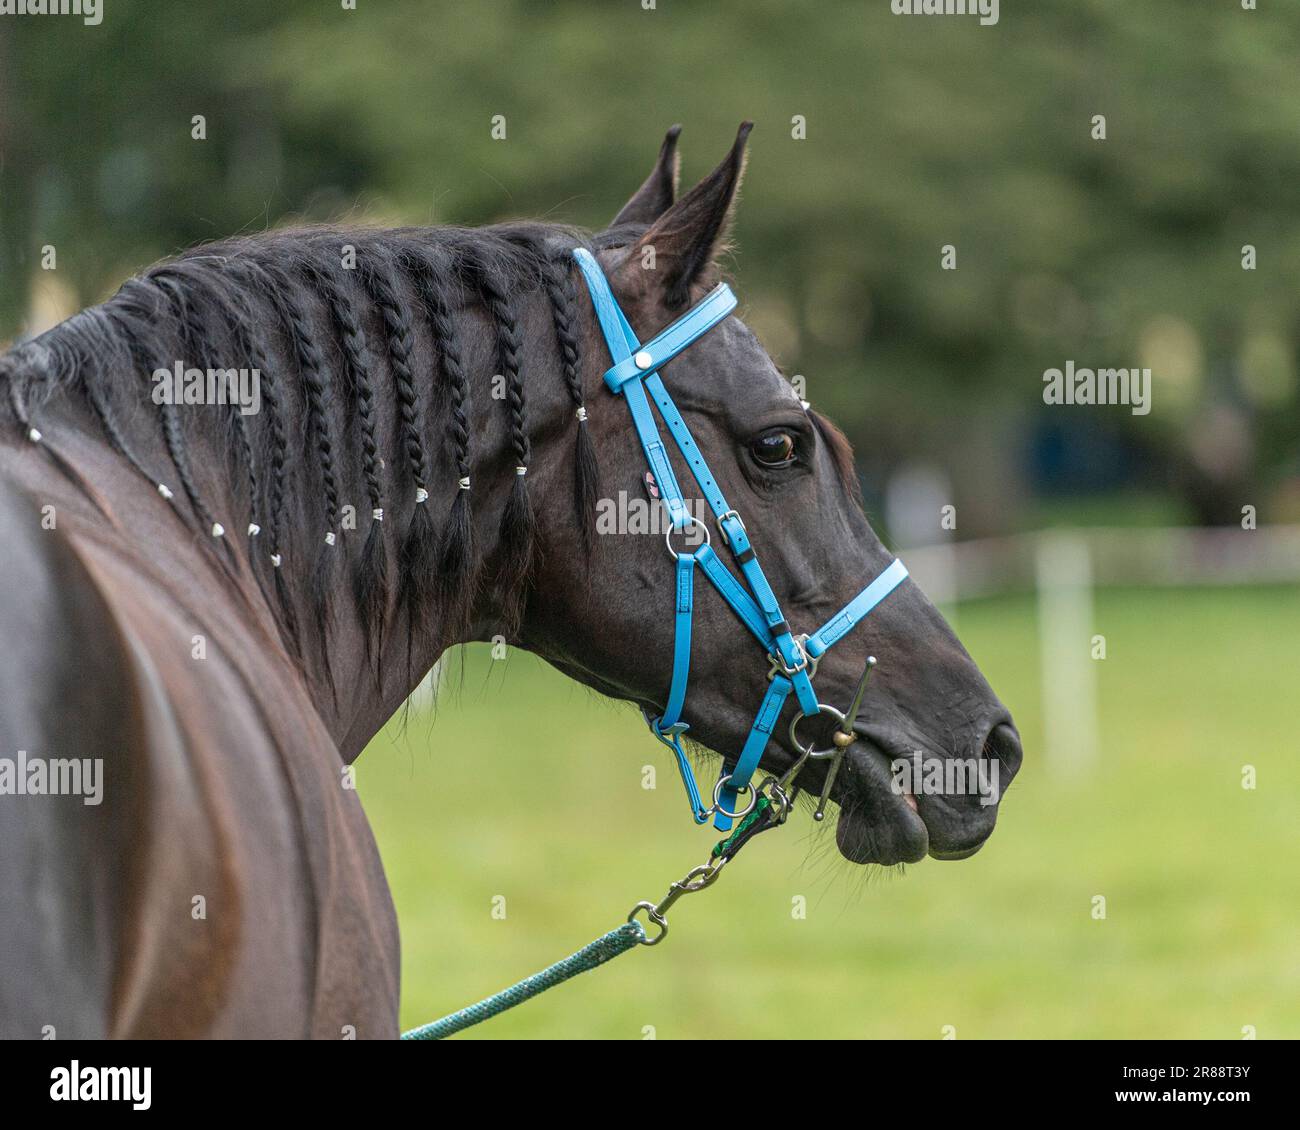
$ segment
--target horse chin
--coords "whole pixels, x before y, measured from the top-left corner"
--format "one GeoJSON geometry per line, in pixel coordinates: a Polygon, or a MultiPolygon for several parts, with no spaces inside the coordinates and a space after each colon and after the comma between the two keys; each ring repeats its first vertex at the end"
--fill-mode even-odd
{"type": "Polygon", "coordinates": [[[898,790],[889,773],[890,758],[883,747],[859,733],[860,741],[845,760],[840,775],[840,786],[834,792],[841,808],[836,830],[836,843],[843,858],[858,864],[874,863],[888,866],[918,862],[927,856],[942,861],[964,860],[978,853],[994,829],[990,809],[979,809],[985,815],[976,822],[969,814],[963,819],[935,798],[915,796],[898,790]]]}
{"type": "Polygon", "coordinates": [[[873,819],[863,808],[853,805],[841,808],[836,828],[836,842],[841,855],[848,861],[859,864],[878,864],[888,866],[918,862],[927,856],[929,848],[929,835],[924,823],[899,797],[898,812],[889,820],[873,819]]]}
{"type": "Polygon", "coordinates": [[[930,847],[928,830],[918,811],[915,798],[897,792],[891,787],[881,767],[885,760],[869,754],[865,759],[849,758],[845,762],[846,789],[840,796],[840,812],[836,828],[836,842],[841,855],[851,863],[893,865],[918,862],[927,856],[930,847]]]}

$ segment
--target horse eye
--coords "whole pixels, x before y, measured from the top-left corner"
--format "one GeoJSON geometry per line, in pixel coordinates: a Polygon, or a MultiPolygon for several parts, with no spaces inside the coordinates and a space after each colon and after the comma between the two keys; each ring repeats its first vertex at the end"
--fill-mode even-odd
{"type": "Polygon", "coordinates": [[[788,432],[778,431],[766,433],[754,439],[751,443],[751,451],[755,459],[761,464],[768,467],[782,467],[793,461],[796,446],[794,437],[788,432]]]}

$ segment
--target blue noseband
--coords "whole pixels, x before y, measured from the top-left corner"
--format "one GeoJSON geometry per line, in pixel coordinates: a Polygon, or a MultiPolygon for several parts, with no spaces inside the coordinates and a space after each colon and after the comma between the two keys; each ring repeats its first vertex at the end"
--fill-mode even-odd
{"type": "Polygon", "coordinates": [[[623,395],[671,523],[667,540],[676,568],[674,665],[664,714],[646,719],[653,733],[674,753],[697,824],[714,817],[715,828],[725,831],[748,810],[735,810],[739,794],[747,789],[790,693],[795,694],[802,718],[829,711],[817,699],[812,682],[818,659],[867,615],[908,576],[906,567],[897,559],[812,635],[796,639],[758,562],[740,515],[729,506],[661,378],[660,369],[728,316],[738,303],[728,285],[722,284],[644,346],[640,343],[618,304],[598,262],[581,247],[572,253],[582,272],[613,362],[603,379],[612,392],[623,395]],[[689,727],[682,719],[689,675],[695,570],[697,566],[768,654],[771,681],[740,753],[727,761],[706,808],[680,738],[689,727]],[[650,406],[651,399],[715,517],[721,539],[742,573],[742,584],[711,548],[707,527],[689,512],[650,406]],[[672,536],[698,524],[706,539],[695,551],[673,551],[672,536]]]}

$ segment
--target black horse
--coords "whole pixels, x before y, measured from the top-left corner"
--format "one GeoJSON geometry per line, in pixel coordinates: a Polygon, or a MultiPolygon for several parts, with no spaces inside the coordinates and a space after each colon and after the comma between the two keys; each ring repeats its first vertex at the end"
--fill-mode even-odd
{"type": "MultiPolygon", "coordinates": [[[[643,490],[644,461],[626,410],[600,384],[610,359],[571,258],[575,246],[593,251],[642,339],[666,326],[710,286],[743,167],[747,125],[718,169],[677,200],[676,129],[668,134],[653,172],[605,232],[592,236],[552,225],[516,224],[480,229],[294,230],[203,246],[129,280],[115,297],[0,357],[0,752],[24,787],[0,794],[0,1028],[6,1036],[285,1036],[396,1035],[398,995],[398,929],[381,862],[346,769],[447,647],[504,634],[586,685],[662,714],[672,663],[673,578],[660,537],[596,535],[594,517],[601,496],[643,490]],[[260,373],[260,411],[188,400],[155,374],[180,368],[260,373]],[[100,767],[100,803],[82,786],[100,767]]],[[[667,383],[731,504],[739,509],[789,620],[807,629],[822,622],[891,560],[862,512],[851,453],[839,431],[799,401],[751,332],[733,317],[667,367],[667,383]]],[[[827,702],[848,703],[868,649],[883,660],[832,797],[841,806],[836,841],[851,861],[887,863],[968,856],[991,834],[997,807],[974,795],[902,793],[891,787],[890,758],[919,754],[926,764],[985,759],[1007,785],[1022,756],[1009,715],[936,610],[908,583],[822,661],[817,690],[827,702]]],[[[766,686],[767,665],[714,592],[698,594],[689,718],[697,742],[734,756],[766,686]]],[[[763,764],[779,771],[795,757],[781,723],[763,764]]]]}

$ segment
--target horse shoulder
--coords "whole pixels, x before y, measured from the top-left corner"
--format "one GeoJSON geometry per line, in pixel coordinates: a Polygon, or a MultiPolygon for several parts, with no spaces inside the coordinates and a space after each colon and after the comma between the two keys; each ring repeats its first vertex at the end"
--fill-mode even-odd
{"type": "Polygon", "coordinates": [[[0,755],[10,776],[0,789],[0,977],[0,1024],[6,1036],[99,1036],[111,1034],[112,1001],[119,988],[118,969],[130,932],[132,870],[142,848],[141,783],[147,771],[140,754],[145,723],[126,648],[110,611],[61,529],[45,521],[41,504],[4,475],[0,478],[0,641],[0,755]],[[48,775],[55,763],[73,763],[89,770],[80,795],[54,792],[48,775]],[[44,784],[32,774],[16,772],[20,762],[47,770],[44,784]]]}
{"type": "Polygon", "coordinates": [[[396,916],[375,845],[353,781],[289,659],[230,599],[222,577],[206,574],[201,560],[180,559],[140,583],[141,563],[89,543],[84,550],[130,644],[132,661],[150,709],[148,756],[159,799],[152,827],[169,865],[149,906],[166,910],[145,920],[171,940],[154,948],[150,967],[160,1016],[175,1009],[165,954],[177,954],[182,968],[202,968],[216,1017],[210,1033],[339,1037],[354,1029],[359,1036],[396,1034],[398,963],[396,916]],[[202,892],[210,928],[198,930],[175,914],[179,897],[202,892]],[[166,882],[184,860],[184,884],[177,890],[166,882]]]}

